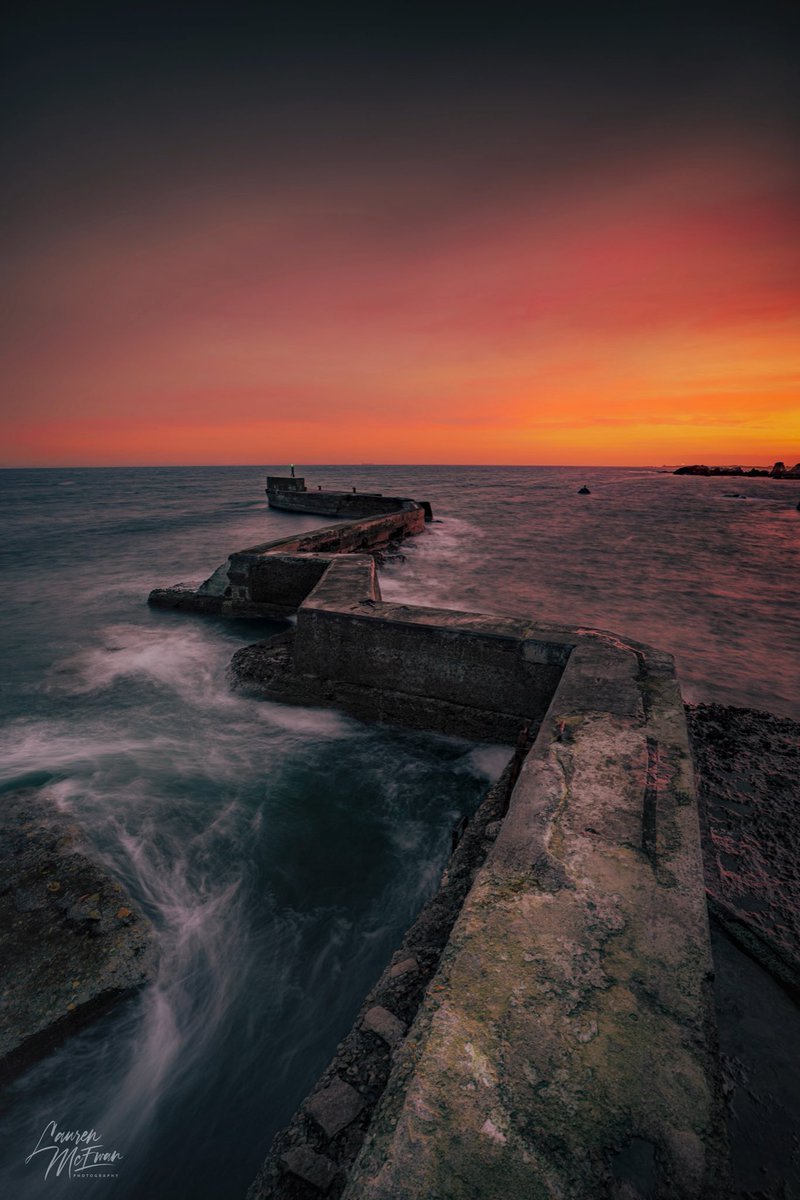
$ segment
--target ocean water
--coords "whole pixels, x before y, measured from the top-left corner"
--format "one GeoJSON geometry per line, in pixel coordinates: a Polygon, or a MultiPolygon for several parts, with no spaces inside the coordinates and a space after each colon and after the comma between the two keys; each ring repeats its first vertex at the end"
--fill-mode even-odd
{"type": "MultiPolygon", "coordinates": [[[[225,672],[234,649],[282,627],[268,622],[223,620],[148,610],[150,587],[205,579],[231,550],[331,522],[266,510],[263,468],[0,471],[4,515],[0,788],[36,787],[81,821],[93,843],[152,919],[163,951],[158,978],[143,994],[64,1045],[8,1088],[0,1142],[0,1194],[26,1200],[71,1188],[117,1200],[220,1200],[243,1195],[270,1143],[319,1073],[403,932],[437,883],[454,825],[503,768],[505,750],[363,724],[334,712],[260,703],[230,693],[225,672]],[[51,1119],[62,1129],[94,1128],[123,1156],[115,1179],[79,1182],[44,1176],[45,1162],[24,1162],[51,1119]]],[[[645,470],[522,468],[320,467],[306,470],[309,483],[419,496],[432,501],[436,520],[381,577],[386,598],[607,628],[673,652],[686,698],[756,706],[798,716],[800,645],[797,599],[800,483],[686,478],[645,470]]]]}

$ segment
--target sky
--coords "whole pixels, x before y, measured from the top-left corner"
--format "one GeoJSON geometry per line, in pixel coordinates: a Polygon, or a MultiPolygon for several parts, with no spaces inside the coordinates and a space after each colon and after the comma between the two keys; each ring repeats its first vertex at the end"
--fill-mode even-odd
{"type": "Polygon", "coordinates": [[[800,461],[800,260],[797,48],[800,14],[790,0],[719,4],[423,4],[145,3],[119,4],[14,4],[4,48],[2,377],[1,466],[239,463],[756,464],[800,461]]]}

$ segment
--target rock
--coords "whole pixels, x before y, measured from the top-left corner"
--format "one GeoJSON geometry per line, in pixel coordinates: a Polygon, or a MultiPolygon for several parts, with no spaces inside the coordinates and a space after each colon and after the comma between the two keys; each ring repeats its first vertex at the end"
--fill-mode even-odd
{"type": "Polygon", "coordinates": [[[192,590],[183,585],[177,585],[170,588],[158,588],[151,591],[148,598],[148,604],[154,607],[192,611],[215,615],[221,613],[224,600],[222,596],[192,590]]]}
{"type": "Polygon", "coordinates": [[[709,908],[728,934],[778,979],[790,993],[800,1000],[800,834],[797,827],[797,796],[800,785],[800,723],[751,709],[705,704],[686,707],[698,780],[705,878],[709,908]]]}
{"type": "Polygon", "coordinates": [[[418,964],[416,959],[412,957],[405,957],[390,967],[388,974],[393,979],[401,976],[409,972],[418,970],[418,964]]]}
{"type": "Polygon", "coordinates": [[[785,464],[781,461],[776,461],[770,472],[770,477],[777,478],[783,477],[787,473],[785,464]]]}
{"type": "Polygon", "coordinates": [[[582,495],[586,495],[591,494],[589,488],[585,485],[578,490],[578,494],[582,495]]]}
{"type": "Polygon", "coordinates": [[[29,790],[5,795],[0,816],[0,959],[4,962],[0,1024],[0,1078],[8,1079],[53,1048],[65,1037],[148,982],[153,977],[158,956],[152,928],[123,894],[120,886],[80,843],[79,831],[37,791],[29,790]]]}
{"type": "Polygon", "coordinates": [[[281,1163],[289,1171],[322,1192],[327,1191],[336,1175],[338,1167],[326,1156],[317,1154],[309,1146],[298,1146],[289,1150],[281,1156],[281,1163]]]}
{"type": "Polygon", "coordinates": [[[752,468],[746,471],[741,466],[727,467],[710,467],[701,463],[677,468],[672,474],[678,475],[717,476],[741,476],[756,477],[767,476],[771,473],[764,469],[752,468]]]}
{"type": "Polygon", "coordinates": [[[377,1034],[393,1049],[403,1038],[405,1034],[405,1026],[396,1016],[383,1006],[377,1005],[370,1008],[364,1016],[363,1024],[365,1028],[377,1034]]]}
{"type": "Polygon", "coordinates": [[[313,1095],[306,1106],[308,1111],[314,1118],[329,1138],[333,1137],[353,1121],[364,1107],[365,1101],[358,1091],[345,1081],[337,1078],[324,1089],[313,1095]]]}
{"type": "Polygon", "coordinates": [[[468,826],[469,822],[469,817],[465,815],[461,817],[451,831],[451,853],[456,849],[468,826]]]}

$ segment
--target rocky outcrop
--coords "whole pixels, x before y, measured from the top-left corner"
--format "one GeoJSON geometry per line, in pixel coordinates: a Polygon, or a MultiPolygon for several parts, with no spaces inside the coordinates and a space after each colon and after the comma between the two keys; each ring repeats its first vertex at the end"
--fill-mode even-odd
{"type": "Polygon", "coordinates": [[[795,464],[792,468],[787,468],[783,462],[779,461],[774,464],[770,472],[771,477],[790,480],[792,479],[796,480],[800,479],[800,463],[795,464]]]}
{"type": "Polygon", "coordinates": [[[767,969],[800,1001],[800,753],[800,724],[762,711],[712,705],[686,706],[696,768],[703,837],[704,870],[710,911],[732,938],[767,969]]]}
{"type": "Polygon", "coordinates": [[[800,1085],[796,1065],[800,1057],[800,844],[797,821],[800,804],[800,724],[765,712],[715,705],[687,706],[697,781],[707,898],[711,915],[718,1033],[732,1158],[733,1200],[780,1200],[800,1194],[800,1144],[797,1137],[797,1115],[800,1110],[800,1085]]]}
{"type": "Polygon", "coordinates": [[[0,1079],[7,1079],[56,1046],[65,1037],[141,987],[153,977],[158,958],[152,928],[107,870],[83,847],[78,829],[34,790],[4,795],[0,819],[0,958],[3,964],[0,1027],[0,1079]]]}
{"type": "Polygon", "coordinates": [[[678,475],[719,476],[769,477],[779,479],[800,479],[800,462],[788,471],[783,462],[777,461],[771,469],[750,468],[746,470],[740,466],[730,467],[711,467],[701,464],[688,465],[677,468],[672,474],[678,475]]]}

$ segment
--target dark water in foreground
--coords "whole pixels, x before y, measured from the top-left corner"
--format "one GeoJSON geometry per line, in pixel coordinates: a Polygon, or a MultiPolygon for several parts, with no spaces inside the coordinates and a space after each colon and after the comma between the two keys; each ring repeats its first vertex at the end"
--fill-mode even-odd
{"type": "MultiPolygon", "coordinates": [[[[203,579],[234,549],[329,521],[267,512],[261,468],[0,472],[5,517],[3,639],[9,650],[0,686],[2,789],[38,785],[84,824],[98,848],[152,917],[164,951],[158,981],[144,995],[68,1044],[14,1085],[0,1143],[0,1194],[22,1200],[74,1190],[118,1200],[221,1200],[242,1196],[272,1138],[320,1070],[406,926],[436,885],[456,818],[473,807],[506,758],[499,749],[361,725],[335,713],[255,703],[229,694],[225,672],[234,648],[276,628],[262,622],[232,623],[149,611],[143,602],[151,586],[203,579]],[[95,1182],[54,1179],[24,1160],[50,1119],[67,1129],[94,1127],[124,1156],[116,1179],[95,1182]]],[[[677,478],[642,470],[399,468],[309,469],[309,481],[428,497],[440,519],[381,580],[385,597],[609,628],[675,652],[686,698],[754,705],[796,717],[800,655],[797,597],[800,483],[677,478]],[[585,481],[593,494],[575,495],[585,481]]]]}

